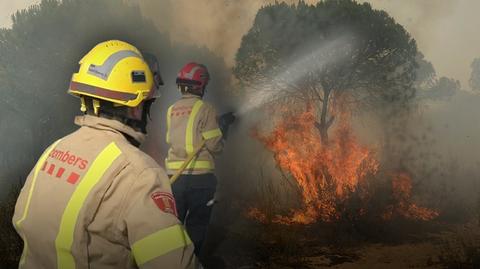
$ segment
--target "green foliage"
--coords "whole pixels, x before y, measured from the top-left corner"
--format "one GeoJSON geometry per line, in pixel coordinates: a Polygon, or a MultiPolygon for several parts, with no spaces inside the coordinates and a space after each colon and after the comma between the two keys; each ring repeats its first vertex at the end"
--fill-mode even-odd
{"type": "Polygon", "coordinates": [[[416,76],[415,87],[418,89],[427,89],[433,87],[435,83],[436,79],[436,72],[431,62],[430,62],[425,59],[423,54],[419,52],[417,55],[417,63],[418,67],[416,72],[416,76]]]}
{"type": "MultiPolygon", "coordinates": [[[[368,98],[359,98],[372,102],[379,101],[386,102],[410,100],[414,95],[414,86],[417,50],[416,43],[401,25],[397,24],[386,12],[372,9],[368,3],[360,4],[352,0],[325,0],[313,5],[308,5],[301,1],[296,5],[281,3],[266,6],[259,10],[252,27],[242,40],[241,46],[237,53],[234,74],[244,83],[253,83],[261,77],[273,77],[284,72],[299,59],[310,57],[314,64],[307,64],[304,71],[296,70],[304,75],[298,81],[312,81],[311,87],[331,91],[349,91],[363,94],[370,93],[368,98]],[[317,51],[327,45],[327,49],[317,51]]],[[[298,88],[309,88],[304,86],[298,88]]]]}
{"type": "Polygon", "coordinates": [[[459,81],[451,78],[446,77],[442,77],[438,78],[435,70],[433,66],[429,61],[425,60],[423,54],[419,53],[417,56],[417,60],[418,68],[416,72],[416,77],[415,86],[417,90],[417,98],[420,99],[441,100],[450,98],[452,96],[457,93],[457,91],[461,89],[461,85],[459,81]]]}
{"type": "Polygon", "coordinates": [[[472,71],[471,76],[469,81],[471,86],[472,90],[476,91],[480,91],[480,58],[475,58],[471,65],[472,71]]]}
{"type": "Polygon", "coordinates": [[[439,79],[434,81],[433,85],[427,90],[422,92],[419,95],[420,98],[425,98],[437,100],[442,99],[448,98],[452,96],[458,91],[461,89],[461,85],[459,81],[451,78],[444,77],[440,77],[439,79]]]}

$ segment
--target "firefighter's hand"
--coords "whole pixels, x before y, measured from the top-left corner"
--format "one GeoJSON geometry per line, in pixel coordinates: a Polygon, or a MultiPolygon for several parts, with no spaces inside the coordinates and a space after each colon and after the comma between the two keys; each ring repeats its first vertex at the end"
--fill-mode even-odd
{"type": "Polygon", "coordinates": [[[235,120],[236,118],[233,112],[229,112],[220,116],[219,121],[219,125],[222,126],[228,126],[232,124],[235,120]]]}
{"type": "Polygon", "coordinates": [[[234,122],[236,118],[233,112],[229,112],[224,114],[219,117],[219,126],[222,132],[224,140],[225,139],[227,139],[229,126],[234,122]]]}

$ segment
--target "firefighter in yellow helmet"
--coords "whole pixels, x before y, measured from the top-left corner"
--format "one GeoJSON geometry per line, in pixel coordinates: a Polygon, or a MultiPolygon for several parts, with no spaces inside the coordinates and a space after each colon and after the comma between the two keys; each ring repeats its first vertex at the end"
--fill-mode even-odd
{"type": "Polygon", "coordinates": [[[73,74],[68,92],[81,98],[81,109],[85,115],[76,118],[75,122],[81,128],[52,144],[42,155],[28,177],[16,203],[13,224],[25,243],[19,268],[73,269],[94,268],[193,268],[195,260],[191,241],[177,218],[176,206],[166,173],[156,162],[136,147],[144,140],[149,107],[155,98],[157,87],[162,84],[155,58],[145,59],[136,47],[121,41],[114,40],[97,44],[81,61],[78,73],[73,74]]]}

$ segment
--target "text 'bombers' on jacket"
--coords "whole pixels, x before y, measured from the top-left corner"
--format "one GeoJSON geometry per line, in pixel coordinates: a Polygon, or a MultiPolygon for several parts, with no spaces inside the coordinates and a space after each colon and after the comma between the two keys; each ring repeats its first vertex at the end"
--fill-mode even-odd
{"type": "Polygon", "coordinates": [[[45,151],[29,175],[17,201],[13,221],[16,229],[26,243],[19,268],[75,268],[79,269],[90,268],[194,268],[193,245],[176,216],[176,207],[166,173],[155,161],[128,142],[124,134],[140,141],[144,140],[144,135],[117,121],[93,116],[76,117],[76,123],[81,126],[77,131],[57,141],[45,151]]]}

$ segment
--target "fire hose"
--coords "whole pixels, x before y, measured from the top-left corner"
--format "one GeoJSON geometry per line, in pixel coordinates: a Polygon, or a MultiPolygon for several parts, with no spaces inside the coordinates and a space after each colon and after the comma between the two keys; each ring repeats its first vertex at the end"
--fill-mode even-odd
{"type": "Polygon", "coordinates": [[[206,140],[203,140],[199,146],[195,149],[193,153],[189,155],[187,159],[184,161],[182,165],[177,171],[170,179],[170,183],[173,184],[184,171],[191,162],[205,145],[206,144],[206,140]]]}
{"type": "MultiPolygon", "coordinates": [[[[194,152],[190,155],[188,157],[177,171],[170,179],[170,183],[173,184],[179,177],[191,162],[205,145],[206,144],[206,140],[203,140],[202,142],[194,152]]],[[[207,202],[206,206],[209,207],[213,205],[218,202],[215,198],[214,198],[207,202]]]]}

